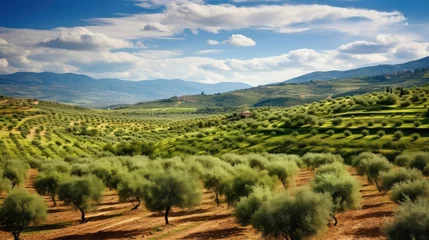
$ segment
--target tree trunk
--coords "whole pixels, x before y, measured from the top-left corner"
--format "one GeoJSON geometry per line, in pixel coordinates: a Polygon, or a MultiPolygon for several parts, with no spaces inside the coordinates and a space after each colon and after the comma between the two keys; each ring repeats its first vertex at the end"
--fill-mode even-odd
{"type": "Polygon", "coordinates": [[[14,182],[12,182],[12,188],[13,190],[16,185],[16,183],[14,182]]]}
{"type": "Polygon", "coordinates": [[[14,240],[19,240],[20,238],[20,232],[13,232],[12,235],[13,233],[14,240]]]}
{"type": "Polygon", "coordinates": [[[140,205],[140,199],[138,198],[135,199],[139,202],[135,205],[133,203],[134,207],[130,210],[137,210],[140,205]]]}
{"type": "Polygon", "coordinates": [[[83,210],[82,209],[78,207],[78,208],[81,213],[81,223],[86,223],[87,221],[86,217],[85,219],[85,214],[83,210]]]}
{"type": "Polygon", "coordinates": [[[281,179],[281,182],[285,189],[287,189],[287,186],[284,180],[281,179]]]}
{"type": "Polygon", "coordinates": [[[215,189],[215,194],[217,206],[220,206],[220,203],[218,195],[217,189],[215,189]]]}
{"type": "Polygon", "coordinates": [[[165,211],[165,219],[166,225],[169,225],[168,216],[169,212],[171,207],[169,206],[168,206],[165,211]]]}
{"type": "Polygon", "coordinates": [[[378,182],[376,178],[374,178],[375,183],[377,188],[379,192],[381,192],[378,182]]]}
{"type": "Polygon", "coordinates": [[[335,222],[334,221],[334,226],[336,226],[338,221],[337,220],[337,219],[333,213],[332,216],[335,222]]]}
{"type": "Polygon", "coordinates": [[[52,206],[55,207],[56,206],[55,195],[53,195],[52,197],[51,195],[51,200],[52,200],[54,205],[52,206]]]}

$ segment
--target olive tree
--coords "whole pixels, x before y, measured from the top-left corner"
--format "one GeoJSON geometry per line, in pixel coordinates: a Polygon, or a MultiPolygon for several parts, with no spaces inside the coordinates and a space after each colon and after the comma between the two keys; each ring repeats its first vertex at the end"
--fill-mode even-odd
{"type": "Polygon", "coordinates": [[[345,171],[340,173],[330,172],[331,173],[316,174],[315,178],[311,184],[312,189],[316,192],[323,193],[327,193],[331,196],[333,204],[333,209],[332,216],[335,220],[334,227],[337,223],[337,219],[335,216],[336,213],[351,209],[357,209],[360,205],[361,197],[359,191],[360,185],[356,178],[352,176],[345,171]]]}
{"type": "Polygon", "coordinates": [[[120,201],[124,202],[125,201],[129,201],[133,206],[134,207],[130,210],[137,210],[141,203],[141,200],[144,196],[144,192],[147,185],[147,179],[142,176],[134,172],[134,173],[123,174],[117,186],[117,189],[120,201]],[[133,199],[137,202],[138,203],[134,203],[133,199]]]}
{"type": "Polygon", "coordinates": [[[360,154],[352,160],[352,164],[358,171],[361,175],[365,174],[371,184],[375,182],[377,188],[381,193],[381,187],[378,182],[379,177],[381,172],[389,171],[392,167],[392,164],[385,157],[381,155],[365,152],[360,154]]]}
{"type": "Polygon", "coordinates": [[[170,169],[170,170],[153,172],[149,180],[150,180],[145,191],[144,198],[145,206],[152,211],[165,211],[164,215],[166,224],[169,225],[168,214],[173,206],[177,206],[181,208],[189,208],[197,205],[201,202],[202,192],[196,177],[183,171],[170,169]]]}
{"type": "Polygon", "coordinates": [[[286,192],[281,193],[262,204],[259,208],[253,215],[251,219],[251,223],[253,227],[262,232],[263,236],[271,236],[277,238],[282,236],[286,239],[297,240],[315,235],[326,228],[329,221],[332,204],[331,199],[328,194],[316,193],[306,189],[303,189],[296,192],[295,197],[291,196],[286,192]]]}
{"type": "Polygon", "coordinates": [[[266,169],[271,176],[276,176],[280,181],[284,187],[285,188],[287,188],[287,186],[290,181],[297,173],[299,169],[297,164],[293,161],[277,161],[273,162],[269,162],[266,166],[266,169]]]}
{"type": "Polygon", "coordinates": [[[101,180],[94,176],[90,175],[83,177],[73,177],[68,180],[61,183],[59,187],[58,192],[59,199],[63,201],[67,205],[71,204],[81,212],[81,223],[87,222],[87,219],[85,217],[85,211],[89,210],[101,201],[103,190],[104,192],[104,186],[101,180]]]}
{"type": "Polygon", "coordinates": [[[20,235],[23,230],[30,224],[36,224],[46,219],[47,215],[47,208],[40,196],[30,193],[24,190],[19,189],[11,192],[5,199],[0,209],[0,229],[6,231],[11,232],[16,240],[20,239],[20,235]]]}
{"type": "Polygon", "coordinates": [[[398,203],[404,202],[403,201],[407,198],[408,198],[413,201],[417,199],[419,197],[429,198],[429,180],[425,179],[420,179],[420,180],[401,182],[394,185],[392,189],[391,196],[390,196],[392,200],[398,203]]]}
{"type": "Polygon", "coordinates": [[[419,170],[415,169],[408,169],[400,167],[401,168],[390,169],[389,171],[383,172],[380,173],[381,186],[380,186],[382,190],[387,191],[391,189],[396,183],[398,183],[410,180],[411,181],[417,180],[423,177],[422,173],[419,170]]]}
{"type": "Polygon", "coordinates": [[[223,168],[219,166],[216,166],[211,169],[206,170],[203,174],[202,177],[204,185],[205,188],[208,189],[212,190],[215,194],[215,199],[218,206],[220,205],[219,196],[219,195],[223,193],[222,185],[222,181],[229,178],[230,174],[228,171],[223,168]]]}
{"type": "Polygon", "coordinates": [[[343,162],[343,158],[339,155],[337,155],[329,153],[306,153],[302,158],[303,162],[309,167],[313,168],[317,168],[324,164],[328,164],[336,162],[343,162]]]}
{"type": "Polygon", "coordinates": [[[245,226],[251,223],[251,219],[253,215],[259,208],[262,204],[272,198],[273,194],[269,188],[260,186],[256,186],[252,189],[252,193],[248,196],[242,197],[237,204],[234,213],[234,215],[238,221],[241,225],[245,226]]]}
{"type": "Polygon", "coordinates": [[[46,195],[50,196],[55,208],[56,204],[55,198],[58,193],[58,189],[61,182],[65,179],[65,175],[62,174],[57,172],[49,171],[51,172],[42,172],[38,174],[34,181],[34,186],[37,192],[41,195],[46,195]]]}
{"type": "Polygon", "coordinates": [[[11,160],[6,162],[3,168],[3,177],[6,181],[10,181],[12,190],[15,186],[22,184],[25,180],[27,175],[28,166],[25,162],[21,161],[13,160],[11,160]]]}
{"type": "Polygon", "coordinates": [[[386,224],[385,230],[390,240],[424,240],[428,238],[429,234],[429,198],[427,197],[425,198],[419,198],[414,201],[408,199],[395,211],[394,216],[395,217],[394,221],[386,224]]]}

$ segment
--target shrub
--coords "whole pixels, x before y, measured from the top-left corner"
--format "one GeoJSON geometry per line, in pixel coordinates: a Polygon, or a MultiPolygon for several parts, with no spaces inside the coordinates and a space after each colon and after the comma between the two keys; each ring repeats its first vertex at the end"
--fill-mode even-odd
{"type": "Polygon", "coordinates": [[[414,126],[417,127],[421,126],[422,123],[419,121],[414,121],[414,126]]]}
{"type": "Polygon", "coordinates": [[[337,118],[332,119],[332,124],[336,126],[337,126],[341,125],[342,121],[342,118],[337,117],[337,118]]]}
{"type": "Polygon", "coordinates": [[[415,201],[418,197],[429,198],[429,181],[426,179],[420,179],[422,180],[409,181],[398,183],[394,185],[392,189],[391,196],[390,196],[392,200],[398,203],[405,201],[407,197],[408,198],[413,201],[415,201]]]}
{"type": "Polygon", "coordinates": [[[314,136],[318,134],[318,133],[317,129],[312,129],[310,133],[311,136],[314,136]]]}
{"type": "Polygon", "coordinates": [[[5,198],[3,203],[0,209],[0,225],[2,230],[6,231],[11,232],[16,240],[20,238],[20,234],[26,227],[32,223],[36,224],[46,219],[47,217],[47,208],[43,201],[43,198],[37,195],[31,194],[24,190],[19,189],[13,191],[5,198]]]}
{"type": "Polygon", "coordinates": [[[22,184],[25,180],[27,175],[28,165],[21,161],[14,160],[10,160],[5,163],[5,164],[3,168],[3,177],[2,181],[6,181],[10,183],[12,189],[16,186],[22,184]]]}
{"type": "Polygon", "coordinates": [[[402,131],[399,130],[397,131],[393,134],[393,140],[397,140],[401,139],[404,135],[403,135],[402,131]]]}
{"type": "Polygon", "coordinates": [[[398,168],[396,169],[392,169],[386,172],[381,172],[380,174],[381,186],[380,186],[382,190],[386,191],[390,190],[393,186],[394,184],[407,181],[410,180],[416,180],[422,178],[422,173],[418,170],[414,169],[398,168]]]}
{"type": "Polygon", "coordinates": [[[365,136],[364,137],[369,135],[369,131],[365,129],[366,130],[362,130],[361,134],[363,135],[361,136],[365,136]]]}
{"type": "Polygon", "coordinates": [[[202,195],[197,179],[191,174],[178,170],[170,170],[166,171],[159,171],[151,174],[150,180],[145,192],[144,199],[146,208],[152,211],[165,211],[164,215],[166,224],[169,225],[168,216],[170,211],[173,206],[177,206],[181,208],[187,208],[195,206],[200,203],[202,195]]]}
{"type": "Polygon", "coordinates": [[[351,131],[347,130],[345,130],[344,133],[345,137],[348,137],[352,135],[351,131]]]}
{"type": "Polygon", "coordinates": [[[396,210],[394,214],[395,218],[393,222],[387,223],[385,227],[385,230],[390,240],[422,240],[426,239],[429,234],[429,198],[420,198],[415,201],[407,200],[396,210]]]}
{"type": "Polygon", "coordinates": [[[359,174],[363,175],[364,173],[368,178],[369,182],[375,183],[379,191],[381,191],[380,185],[378,183],[378,177],[381,172],[390,170],[392,166],[389,162],[384,156],[366,152],[364,152],[355,157],[352,161],[352,165],[357,169],[359,174]]]}
{"type": "Polygon", "coordinates": [[[419,139],[420,138],[420,134],[416,133],[412,134],[411,137],[412,141],[415,141],[419,139]]]}
{"type": "Polygon", "coordinates": [[[377,134],[380,138],[384,136],[385,135],[385,131],[381,130],[380,129],[377,133],[377,134]]]}
{"type": "Polygon", "coordinates": [[[374,121],[370,120],[368,122],[368,126],[374,126],[374,121]]]}
{"type": "Polygon", "coordinates": [[[334,130],[327,130],[326,133],[327,135],[332,136],[336,133],[335,132],[334,130]]]}
{"type": "Polygon", "coordinates": [[[395,126],[398,127],[402,125],[403,125],[403,121],[402,120],[399,120],[395,121],[395,126]]]}
{"type": "Polygon", "coordinates": [[[332,203],[328,194],[315,193],[309,190],[299,190],[294,197],[291,196],[286,193],[281,194],[264,203],[253,215],[251,219],[252,226],[256,229],[262,232],[263,236],[270,236],[276,238],[282,236],[287,239],[296,240],[309,237],[315,235],[325,229],[329,220],[332,203]]]}
{"type": "Polygon", "coordinates": [[[94,176],[88,176],[84,177],[74,177],[60,184],[58,192],[59,199],[63,201],[65,205],[73,204],[73,206],[79,210],[81,214],[81,222],[84,223],[88,221],[85,217],[85,211],[90,209],[101,201],[102,195],[104,188],[102,181],[94,176]]]}

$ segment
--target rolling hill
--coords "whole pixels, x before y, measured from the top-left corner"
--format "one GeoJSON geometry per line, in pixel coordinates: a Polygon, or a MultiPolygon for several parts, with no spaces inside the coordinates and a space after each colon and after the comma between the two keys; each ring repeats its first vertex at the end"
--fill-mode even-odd
{"type": "Polygon", "coordinates": [[[319,71],[307,74],[294,78],[287,80],[281,83],[300,83],[319,80],[328,80],[355,77],[378,75],[390,73],[397,71],[411,70],[429,66],[429,56],[421,59],[401,64],[393,65],[381,65],[366,67],[344,71],[319,71]]]}
{"type": "Polygon", "coordinates": [[[156,80],[132,81],[128,81],[116,79],[95,79],[88,76],[69,73],[63,74],[49,73],[51,72],[35,73],[20,72],[8,75],[0,75],[0,94],[10,96],[26,98],[35,98],[43,100],[60,102],[91,107],[103,107],[116,104],[127,104],[177,96],[193,94],[201,94],[203,91],[208,94],[218,93],[247,88],[251,86],[244,83],[230,82],[226,82],[214,84],[208,84],[195,82],[191,82],[177,79],[171,80],[160,79],[156,80]]]}
{"type": "Polygon", "coordinates": [[[355,95],[378,91],[385,91],[386,87],[406,87],[421,86],[429,83],[429,67],[397,72],[388,74],[360,77],[338,79],[327,81],[325,80],[300,83],[289,83],[274,85],[267,85],[219,94],[207,95],[197,95],[177,97],[149,102],[145,102],[126,107],[129,108],[175,108],[173,107],[188,108],[245,107],[274,106],[289,106],[298,105],[321,100],[326,98],[351,95],[355,95]]]}

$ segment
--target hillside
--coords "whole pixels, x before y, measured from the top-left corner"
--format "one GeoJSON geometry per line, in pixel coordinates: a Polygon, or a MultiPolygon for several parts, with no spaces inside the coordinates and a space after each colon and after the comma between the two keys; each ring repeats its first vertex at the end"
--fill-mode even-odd
{"type": "Polygon", "coordinates": [[[77,105],[93,107],[104,107],[116,104],[127,104],[171,97],[176,96],[194,94],[199,94],[203,91],[208,94],[211,94],[247,88],[251,86],[243,83],[226,82],[214,84],[207,84],[195,82],[190,82],[176,79],[172,80],[163,80],[127,81],[116,79],[94,79],[88,76],[69,73],[65,74],[58,74],[46,72],[40,73],[30,73],[20,72],[15,74],[5,75],[0,75],[0,94],[10,96],[26,98],[35,98],[43,100],[53,101],[77,105]]]}
{"type": "Polygon", "coordinates": [[[294,78],[285,81],[282,83],[300,83],[319,80],[326,80],[346,78],[352,77],[350,78],[365,76],[378,75],[385,74],[397,71],[411,70],[429,66],[429,57],[425,57],[425,58],[401,64],[393,65],[381,65],[366,67],[344,71],[319,71],[307,74],[294,78]]]}
{"type": "Polygon", "coordinates": [[[328,81],[314,81],[302,83],[286,83],[275,85],[267,85],[219,94],[209,95],[196,95],[171,98],[157,101],[140,103],[127,108],[145,108],[149,109],[156,108],[204,108],[227,107],[247,107],[270,106],[292,106],[321,100],[330,97],[360,94],[377,91],[383,91],[387,86],[392,87],[401,87],[420,86],[429,83],[429,67],[412,70],[374,76],[337,79],[328,81]]]}

